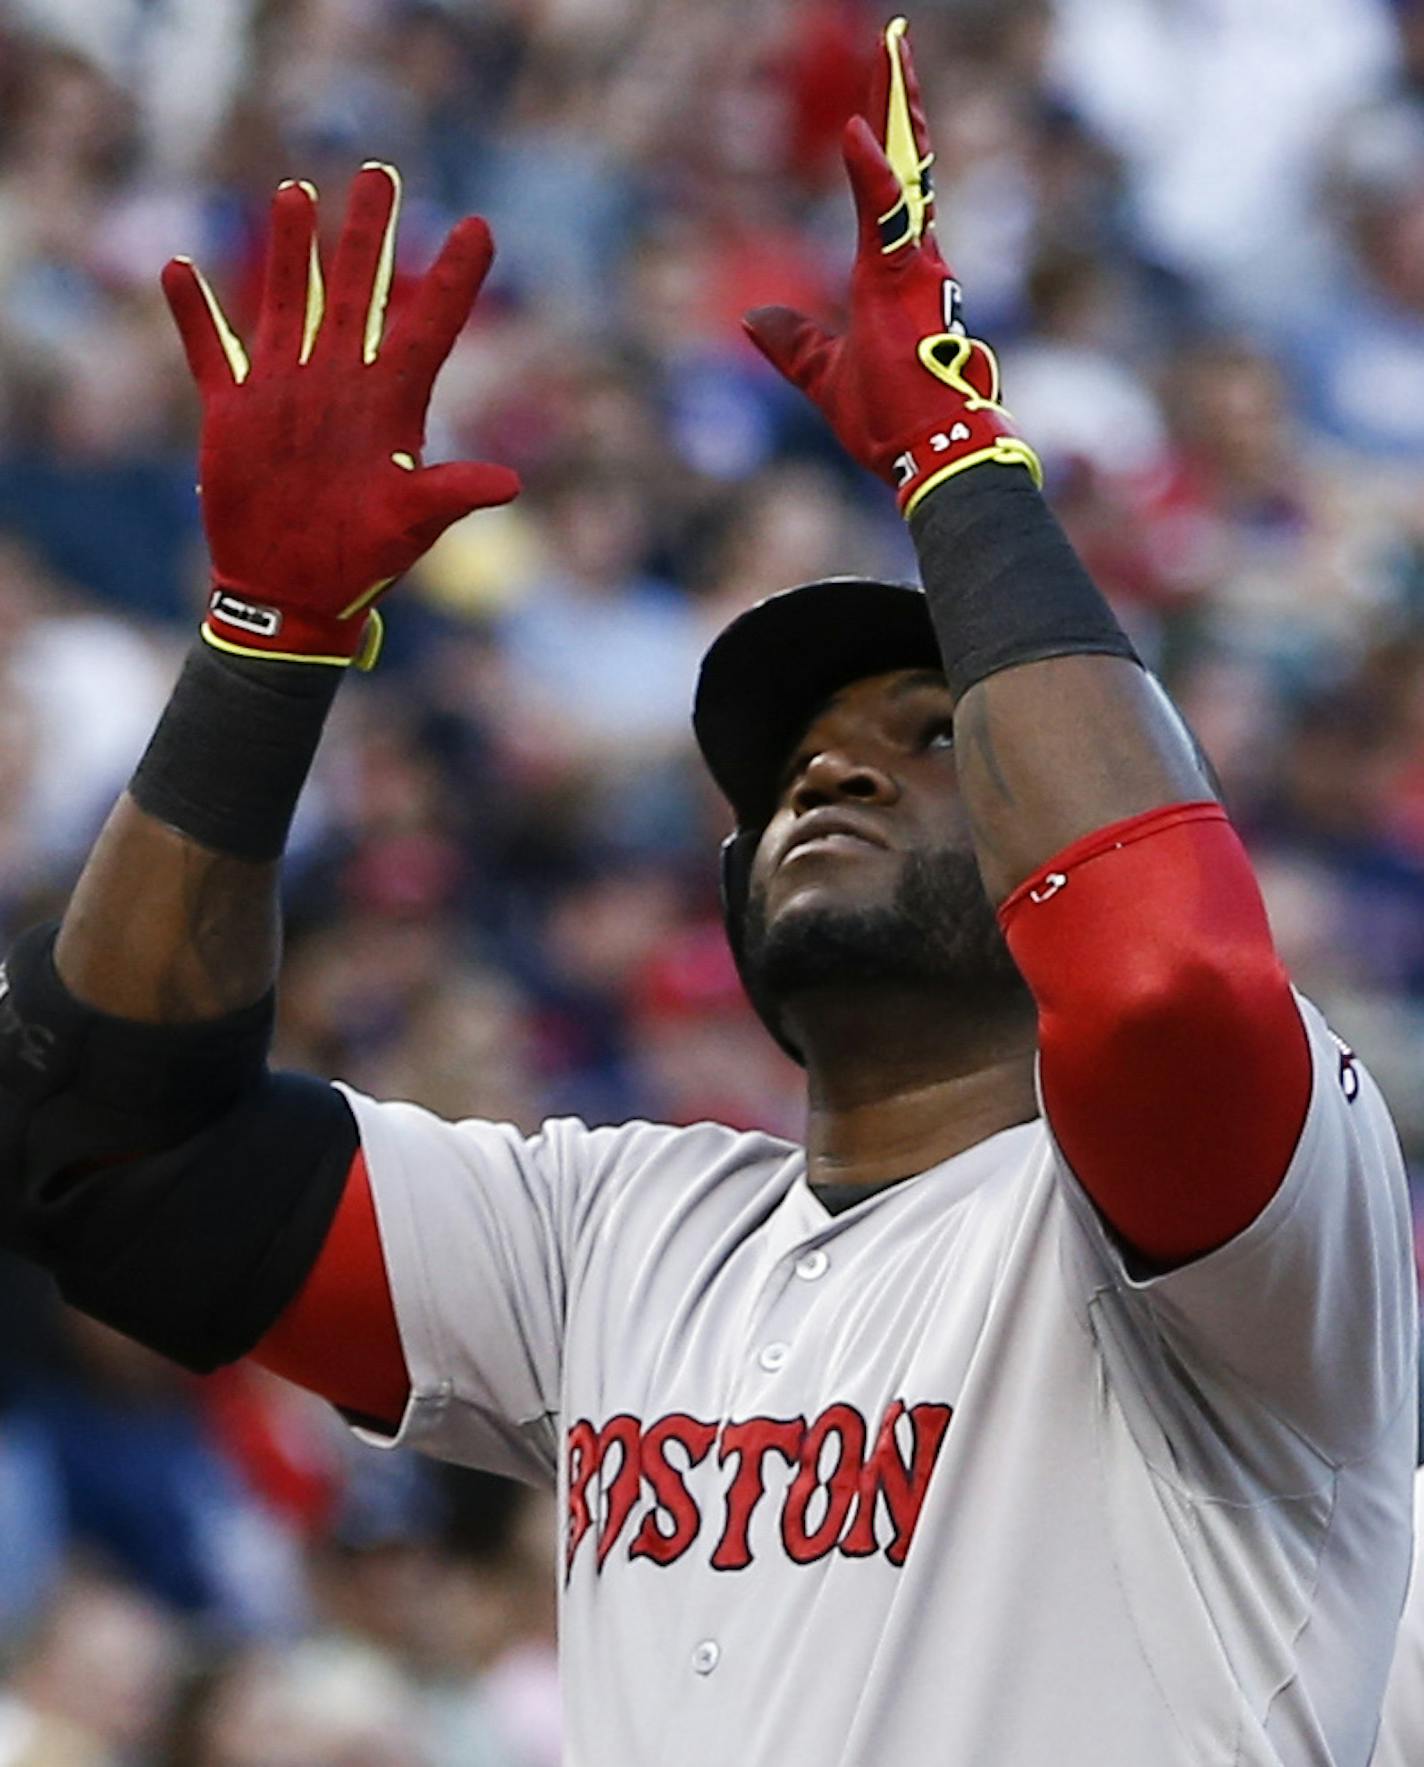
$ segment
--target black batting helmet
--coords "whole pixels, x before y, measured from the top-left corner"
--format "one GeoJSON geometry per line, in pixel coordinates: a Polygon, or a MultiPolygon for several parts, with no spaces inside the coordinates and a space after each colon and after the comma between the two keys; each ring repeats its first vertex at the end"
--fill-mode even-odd
{"type": "Polygon", "coordinates": [[[729,943],[750,1000],[775,1039],[799,1062],[802,1058],[779,1024],[773,1003],[760,998],[749,981],[744,962],[744,923],[751,864],[758,842],[776,806],[781,771],[812,718],[835,692],[854,681],[898,669],[942,667],[941,656],[923,591],[918,586],[842,576],[802,585],[764,599],[731,622],[715,640],[703,658],[694,703],[693,728],[707,766],[735,812],[736,829],[722,846],[722,902],[729,943]]]}

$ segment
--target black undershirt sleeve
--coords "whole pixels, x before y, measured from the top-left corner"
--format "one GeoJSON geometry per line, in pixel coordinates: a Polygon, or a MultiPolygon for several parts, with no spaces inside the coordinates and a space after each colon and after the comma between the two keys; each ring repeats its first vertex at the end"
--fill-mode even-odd
{"type": "Polygon", "coordinates": [[[977,682],[1003,669],[1066,654],[1106,654],[1137,661],[1136,651],[1028,473],[1017,467],[986,465],[948,480],[926,498],[909,522],[950,688],[958,700],[977,682]]]}
{"type": "Polygon", "coordinates": [[[216,1020],[175,1026],[135,1023],[100,1012],[72,996],[53,964],[54,927],[36,927],[21,937],[0,970],[0,1243],[48,1269],[72,1304],[196,1371],[207,1371],[250,1350],[280,1315],[314,1265],[338,1205],[359,1140],[353,1115],[341,1093],[322,1081],[268,1070],[272,997],[216,1020]]]}
{"type": "Polygon", "coordinates": [[[48,1267],[69,1303],[196,1372],[208,1372],[251,1351],[293,1299],[319,1256],[359,1144],[355,1120],[343,1096],[327,1083],[297,1074],[269,1073],[213,1122],[176,1146],[126,1160],[28,1175],[12,1245],[48,1267]]]}

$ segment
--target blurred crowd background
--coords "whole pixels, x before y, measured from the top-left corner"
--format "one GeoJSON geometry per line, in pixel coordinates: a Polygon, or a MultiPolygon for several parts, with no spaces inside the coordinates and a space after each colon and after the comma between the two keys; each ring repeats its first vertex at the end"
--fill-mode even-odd
{"type": "MultiPolygon", "coordinates": [[[[839,0],[0,0],[0,941],[59,907],[177,672],[206,584],[194,479],[195,404],[156,274],[175,251],[201,262],[240,329],[252,318],[272,187],[289,175],[317,182],[328,228],[362,159],[395,160],[407,191],[394,299],[463,212],[490,218],[500,258],[438,390],[427,458],[481,455],[519,468],[526,496],[454,528],[392,600],[382,667],[344,689],[293,840],[279,1059],[458,1116],[717,1119],[799,1133],[799,1082],[744,1007],[719,931],[713,854],[727,817],[697,766],[686,720],[697,659],[713,631],[763,593],[830,572],[910,575],[914,564],[894,509],[742,340],[739,313],[773,300],[834,314],[852,243],[837,134],[861,97],[882,7],[839,0]]],[[[1258,864],[1279,940],[1298,980],[1377,1070],[1420,1170],[1424,1123],[1424,0],[919,0],[911,19],[937,147],[940,230],[980,330],[1001,345],[1010,405],[1046,458],[1052,499],[1106,592],[1199,731],[1258,864]]],[[[44,1282],[9,1262],[0,1269],[0,1767],[554,1767],[553,1510],[497,1482],[355,1447],[320,1404],[244,1368],[201,1383],[56,1306],[44,1282]]]]}

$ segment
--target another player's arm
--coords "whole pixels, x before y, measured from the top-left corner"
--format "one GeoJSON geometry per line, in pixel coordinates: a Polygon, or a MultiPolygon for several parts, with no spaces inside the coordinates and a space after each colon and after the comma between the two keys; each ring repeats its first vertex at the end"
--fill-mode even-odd
{"type": "Polygon", "coordinates": [[[1148,1261],[1171,1265],[1223,1244],[1258,1215],[1283,1178],[1310,1099],[1311,1067],[1304,1031],[1270,936],[1251,868],[1201,768],[1190,736],[1148,673],[1041,498],[1039,462],[1001,402],[998,365],[990,347],[964,333],[958,286],[935,245],[928,184],[931,155],[901,21],[887,31],[870,110],[847,127],[844,149],[860,226],[846,332],[839,336],[784,308],[749,315],[752,340],[823,412],[850,453],[893,486],[912,531],[952,693],[959,782],[982,872],[1039,1011],[1043,1090],[1054,1129],[1077,1174],[1119,1236],[1148,1261]]]}
{"type": "Polygon", "coordinates": [[[201,475],[216,585],[202,633],[144,759],[91,854],[56,939],[36,928],[12,951],[0,1011],[0,1222],[6,1241],[49,1267],[75,1303],[198,1369],[249,1352],[354,1411],[394,1424],[408,1388],[353,1117],[343,1097],[323,1082],[269,1072],[266,1061],[279,942],[278,867],[289,824],[337,685],[347,665],[372,658],[380,627],[371,603],[459,514],[513,496],[518,482],[505,469],[466,464],[424,470],[418,463],[430,386],[472,304],[492,253],[483,222],[461,223],[389,337],[382,340],[399,186],[391,168],[371,166],[357,177],[326,303],[316,252],[314,191],[291,184],[277,194],[262,311],[250,361],[195,268],[177,259],[163,278],[205,404],[201,475]]]}

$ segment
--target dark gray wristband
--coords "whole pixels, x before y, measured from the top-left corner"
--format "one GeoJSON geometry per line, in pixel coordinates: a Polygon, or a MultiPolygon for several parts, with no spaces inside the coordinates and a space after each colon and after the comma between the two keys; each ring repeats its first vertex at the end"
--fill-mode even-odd
{"type": "Polygon", "coordinates": [[[299,795],[313,760],[328,711],[345,671],[320,665],[231,657],[198,642],[190,653],[173,694],[128,789],[143,811],[213,851],[253,861],[271,861],[282,854],[299,795]]]}
{"type": "Polygon", "coordinates": [[[1018,468],[983,465],[949,480],[926,496],[909,523],[950,687],[957,699],[978,681],[1009,667],[1067,654],[1105,654],[1140,662],[1137,653],[1029,475],[1018,468]]]}

